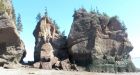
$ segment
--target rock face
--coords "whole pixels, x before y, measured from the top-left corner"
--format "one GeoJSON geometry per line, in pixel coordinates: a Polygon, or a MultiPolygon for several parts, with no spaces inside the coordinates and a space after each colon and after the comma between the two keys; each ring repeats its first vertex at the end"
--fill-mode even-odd
{"type": "Polygon", "coordinates": [[[129,52],[132,51],[133,47],[127,37],[128,37],[127,33],[125,32],[126,28],[125,27],[117,18],[118,17],[109,17],[96,12],[92,12],[88,13],[85,9],[81,8],[81,9],[75,11],[74,16],[73,14],[74,19],[71,28],[68,38],[68,45],[70,57],[70,59],[72,63],[76,63],[76,64],[81,67],[79,69],[90,71],[101,72],[133,72],[135,71],[135,67],[132,62],[130,57],[129,52]]]}
{"type": "Polygon", "coordinates": [[[37,62],[41,60],[42,58],[47,57],[44,59],[48,60],[53,57],[54,57],[53,52],[54,51],[51,44],[50,45],[50,40],[52,37],[52,35],[50,34],[52,34],[50,30],[51,30],[50,24],[51,25],[48,21],[50,21],[45,17],[44,16],[38,24],[37,24],[36,28],[33,33],[33,35],[34,35],[36,40],[35,44],[35,48],[34,57],[35,58],[34,61],[37,62]]]}
{"type": "Polygon", "coordinates": [[[56,29],[52,22],[46,17],[42,17],[40,21],[38,23],[33,33],[34,36],[36,41],[35,44],[34,58],[35,62],[33,65],[35,68],[46,69],[55,69],[70,70],[85,71],[106,72],[133,72],[135,71],[135,67],[132,62],[130,57],[129,52],[132,51],[133,47],[128,39],[128,35],[126,31],[125,25],[118,20],[117,17],[108,17],[107,15],[98,13],[99,12],[93,12],[88,13],[85,9],[81,8],[81,9],[75,11],[74,16],[73,14],[74,19],[72,24],[70,33],[69,34],[68,39],[65,37],[58,34],[57,33],[56,29]]]}
{"type": "MultiPolygon", "coordinates": [[[[26,54],[24,44],[20,38],[17,31],[15,24],[13,21],[11,16],[9,16],[13,14],[10,13],[10,15],[8,11],[1,11],[1,8],[0,10],[0,66],[8,68],[15,68],[20,64],[18,63],[23,62],[24,55],[26,54]]],[[[11,4],[11,0],[3,0],[3,2],[0,1],[0,3],[4,3],[3,4],[6,8],[4,9],[11,11],[12,11],[12,7],[10,6],[11,4]]]]}
{"type": "Polygon", "coordinates": [[[0,0],[0,12],[7,12],[9,18],[10,17],[12,20],[14,16],[13,13],[15,12],[12,4],[12,0],[0,0]]]}
{"type": "MultiPolygon", "coordinates": [[[[33,33],[33,34],[35,37],[36,42],[35,43],[34,59],[35,63],[32,65],[36,68],[49,69],[64,69],[64,67],[62,66],[66,65],[70,65],[71,64],[66,61],[63,60],[67,59],[69,62],[68,57],[68,52],[66,48],[66,39],[65,37],[61,37],[60,35],[56,33],[56,31],[55,27],[50,20],[46,17],[42,17],[42,18],[38,23],[33,33]],[[62,62],[65,63],[64,65],[61,64],[62,62]]],[[[67,68],[66,70],[70,70],[71,69],[67,68]]],[[[68,67],[69,67],[70,66],[65,66],[68,67]]]]}

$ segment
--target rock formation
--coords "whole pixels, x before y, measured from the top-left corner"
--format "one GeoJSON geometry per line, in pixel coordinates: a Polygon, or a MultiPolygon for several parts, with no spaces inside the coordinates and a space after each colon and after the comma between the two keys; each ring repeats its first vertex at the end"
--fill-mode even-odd
{"type": "Polygon", "coordinates": [[[11,0],[0,0],[0,5],[2,5],[0,9],[0,66],[7,68],[16,68],[18,67],[20,62],[24,62],[23,61],[24,56],[22,55],[26,55],[24,44],[20,38],[17,31],[15,24],[12,18],[13,14],[11,13],[13,10],[13,9],[12,5],[11,0]],[[2,7],[3,5],[3,9],[2,7]]]}
{"type": "MultiPolygon", "coordinates": [[[[132,62],[129,54],[131,50],[132,52],[133,47],[131,43],[128,39],[128,34],[126,33],[126,29],[124,25],[116,18],[118,17],[110,17],[106,15],[101,14],[98,12],[91,11],[90,13],[85,10],[84,8],[80,8],[80,9],[75,11],[73,16],[74,18],[68,38],[57,33],[58,32],[55,27],[54,25],[48,17],[42,17],[40,21],[38,22],[33,34],[35,38],[35,46],[33,68],[45,69],[49,69],[49,70],[53,69],[66,70],[68,71],[73,70],[82,71],[107,72],[133,72],[136,70],[135,67],[132,62]]],[[[15,21],[14,8],[13,10],[12,0],[0,0],[0,67],[11,68],[16,68],[20,66],[20,63],[23,63],[23,58],[24,58],[26,54],[25,47],[23,42],[20,38],[18,32],[16,28],[15,21]]],[[[32,61],[31,64],[29,65],[32,65],[32,61]]]]}
{"type": "Polygon", "coordinates": [[[63,36],[63,37],[56,33],[56,29],[52,22],[46,17],[42,17],[40,21],[38,23],[33,33],[33,34],[35,37],[35,44],[34,59],[35,63],[32,65],[36,68],[49,69],[57,69],[70,70],[70,65],[71,67],[70,62],[68,58],[68,52],[66,48],[67,48],[66,45],[66,37],[63,36]],[[67,66],[68,64],[69,66],[67,66]]]}
{"type": "Polygon", "coordinates": [[[36,63],[36,61],[40,61],[41,57],[40,53],[44,52],[43,51],[47,53],[48,55],[49,53],[48,57],[51,56],[49,57],[53,57],[52,54],[53,56],[52,52],[53,54],[53,49],[50,43],[50,38],[52,37],[51,33],[51,29],[50,25],[52,24],[48,23],[48,19],[45,18],[47,17],[43,17],[41,21],[37,24],[36,28],[33,33],[33,34],[35,37],[36,42],[35,43],[36,46],[35,47],[34,58],[36,59],[34,59],[36,63]],[[50,50],[45,50],[48,49],[50,50]]]}
{"type": "Polygon", "coordinates": [[[52,22],[50,21],[48,17],[42,17],[40,21],[38,23],[33,33],[34,36],[36,41],[35,44],[34,58],[35,62],[33,65],[35,68],[48,69],[55,69],[84,71],[105,72],[133,72],[135,71],[135,67],[132,62],[130,57],[129,52],[132,51],[133,47],[128,39],[128,35],[126,31],[125,25],[119,21],[117,17],[110,17],[106,15],[101,14],[98,12],[91,11],[93,12],[88,13],[85,9],[81,8],[78,10],[76,10],[73,16],[74,18],[68,38],[68,39],[65,37],[58,34],[56,29],[52,22]]]}
{"type": "Polygon", "coordinates": [[[133,72],[135,71],[135,67],[132,62],[130,57],[129,52],[132,51],[133,47],[128,39],[128,35],[125,31],[126,29],[124,25],[115,17],[110,18],[110,17],[101,14],[96,12],[92,12],[88,13],[85,9],[81,8],[81,9],[75,11],[74,16],[73,14],[74,19],[71,28],[68,38],[68,45],[71,63],[75,63],[80,67],[79,70],[83,70],[99,72],[133,72]]]}

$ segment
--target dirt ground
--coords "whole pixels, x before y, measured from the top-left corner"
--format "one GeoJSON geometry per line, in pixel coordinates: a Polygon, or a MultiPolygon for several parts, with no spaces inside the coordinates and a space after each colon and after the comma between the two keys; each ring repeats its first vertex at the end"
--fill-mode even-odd
{"type": "Polygon", "coordinates": [[[64,71],[58,70],[60,71],[56,70],[45,70],[37,69],[27,68],[13,69],[6,69],[0,68],[0,75],[140,75],[140,71],[138,74],[138,72],[134,73],[116,73],[118,74],[110,73],[102,73],[88,72],[80,72],[68,71],[64,71]]]}

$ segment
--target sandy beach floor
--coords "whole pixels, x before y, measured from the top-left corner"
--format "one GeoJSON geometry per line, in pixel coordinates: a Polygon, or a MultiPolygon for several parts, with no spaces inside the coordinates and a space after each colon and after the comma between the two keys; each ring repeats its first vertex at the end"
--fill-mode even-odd
{"type": "Polygon", "coordinates": [[[58,70],[60,71],[56,70],[43,70],[39,69],[27,68],[11,69],[6,69],[0,68],[0,75],[140,75],[140,72],[132,73],[116,73],[118,74],[110,73],[102,73],[88,72],[78,72],[70,71],[66,71],[58,70]]]}

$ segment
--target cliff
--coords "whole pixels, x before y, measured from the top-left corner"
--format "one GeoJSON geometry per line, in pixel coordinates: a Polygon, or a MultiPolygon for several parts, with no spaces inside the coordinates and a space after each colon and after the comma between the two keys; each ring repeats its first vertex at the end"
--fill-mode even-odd
{"type": "Polygon", "coordinates": [[[23,60],[24,55],[26,54],[25,49],[24,43],[23,42],[20,38],[16,28],[16,26],[13,20],[12,16],[15,16],[11,13],[13,12],[13,8],[11,0],[0,0],[0,7],[1,5],[0,10],[0,66],[7,68],[16,68],[20,66],[20,62],[24,61],[23,60]]]}

